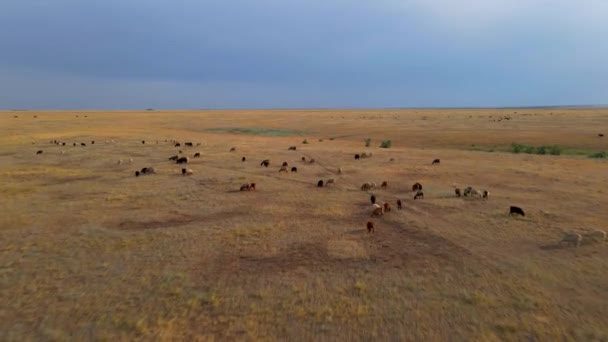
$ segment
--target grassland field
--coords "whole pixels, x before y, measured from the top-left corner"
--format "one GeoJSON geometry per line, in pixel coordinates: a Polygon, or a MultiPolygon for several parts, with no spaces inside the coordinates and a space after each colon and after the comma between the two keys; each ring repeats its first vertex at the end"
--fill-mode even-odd
{"type": "Polygon", "coordinates": [[[597,136],[608,131],[608,108],[551,108],[537,109],[162,111],[0,111],[0,341],[68,340],[189,340],[390,341],[608,341],[608,243],[584,241],[579,248],[558,245],[564,232],[608,231],[608,161],[586,157],[588,153],[608,151],[608,137],[597,136]],[[511,143],[561,146],[562,155],[509,154],[511,143]],[[453,189],[468,186],[491,191],[488,199],[456,198],[453,189]],[[381,203],[389,202],[394,210],[379,218],[370,218],[372,192],[381,203]],[[182,177],[181,166],[167,160],[181,149],[195,175],[182,177]],[[361,183],[388,181],[388,188],[361,192],[361,183]],[[422,182],[426,198],[414,201],[411,184],[422,182]],[[513,217],[508,214],[510,204],[524,208],[526,217],[513,217]],[[158,174],[135,177],[134,171],[152,165],[158,174]],[[282,161],[298,168],[298,173],[278,173],[282,161]],[[316,188],[317,180],[335,178],[335,186],[316,188]],[[257,191],[238,191],[241,183],[256,182],[257,191]],[[171,140],[195,142],[193,147],[174,147],[171,140]],[[355,161],[354,153],[373,152],[373,157],[355,161]],[[369,235],[365,228],[371,219],[377,231],[369,235]],[[384,139],[392,142],[391,148],[378,148],[384,139]],[[397,198],[404,202],[403,210],[394,209],[397,198]],[[270,168],[259,166],[262,159],[270,159],[270,168]],[[312,164],[301,162],[302,156],[317,160],[312,164]],[[66,142],[66,146],[51,144],[54,139],[66,142]],[[440,165],[430,165],[438,157],[440,165]]]}

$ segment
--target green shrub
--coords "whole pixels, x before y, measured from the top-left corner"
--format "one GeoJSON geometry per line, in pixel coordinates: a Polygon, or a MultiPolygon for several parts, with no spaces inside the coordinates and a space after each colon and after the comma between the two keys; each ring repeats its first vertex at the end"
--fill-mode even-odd
{"type": "Polygon", "coordinates": [[[366,140],[365,138],[365,147],[369,147],[371,143],[371,138],[367,138],[366,140]]]}
{"type": "Polygon", "coordinates": [[[552,145],[554,146],[549,146],[549,154],[554,155],[560,155],[563,149],[556,145],[552,145]]]}
{"type": "Polygon", "coordinates": [[[604,151],[600,152],[597,152],[589,155],[589,158],[593,158],[602,159],[608,158],[608,153],[604,151]]]}
{"type": "Polygon", "coordinates": [[[524,152],[528,154],[534,154],[535,152],[535,148],[534,146],[530,146],[524,145],[524,152]]]}
{"type": "Polygon", "coordinates": [[[512,143],[511,148],[512,153],[521,153],[524,149],[525,146],[521,144],[512,143]]]}
{"type": "Polygon", "coordinates": [[[380,145],[380,148],[389,148],[393,145],[392,144],[391,140],[385,140],[387,141],[382,141],[380,145]]]}

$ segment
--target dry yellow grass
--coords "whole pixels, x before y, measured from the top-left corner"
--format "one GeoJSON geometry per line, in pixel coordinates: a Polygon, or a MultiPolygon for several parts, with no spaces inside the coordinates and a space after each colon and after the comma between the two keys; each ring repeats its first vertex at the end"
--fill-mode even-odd
{"type": "Polygon", "coordinates": [[[4,341],[113,339],[208,340],[244,339],[283,340],[562,340],[608,340],[608,245],[590,242],[578,248],[555,248],[564,231],[608,230],[608,162],[574,155],[548,156],[473,151],[477,149],[502,149],[514,142],[536,145],[559,145],[572,150],[608,151],[608,141],[596,135],[608,127],[608,109],[521,109],[513,110],[364,110],[108,112],[0,112],[0,339],[4,341]],[[389,188],[374,191],[380,203],[389,202],[394,210],[380,218],[370,218],[369,193],[359,190],[363,182],[389,182],[389,188]],[[188,156],[201,151],[202,158],[190,160],[194,176],[181,177],[181,167],[166,160],[180,149],[188,156]],[[469,185],[491,191],[489,200],[455,198],[452,189],[469,185]],[[424,185],[425,200],[414,201],[410,186],[417,181],[424,185]],[[176,148],[164,139],[201,142],[201,146],[176,148]],[[136,178],[133,172],[146,166],[155,166],[158,174],[136,178]],[[526,217],[508,217],[509,205],[524,207],[526,217]],[[298,173],[277,173],[282,161],[298,167],[298,173]],[[257,191],[239,192],[241,183],[257,182],[257,191]],[[317,180],[337,179],[334,186],[317,189],[317,180]],[[371,158],[354,161],[354,153],[374,152],[371,158]],[[236,127],[252,134],[263,131],[274,136],[230,133],[236,127]],[[366,234],[366,221],[375,221],[376,234],[366,234]],[[391,149],[378,149],[381,140],[392,140],[391,149]],[[269,169],[258,165],[265,158],[272,160],[269,169]],[[48,143],[54,139],[68,142],[66,147],[48,143]],[[301,162],[301,156],[317,160],[313,165],[301,162]],[[404,201],[404,210],[396,210],[396,198],[404,201]],[[364,147],[365,138],[372,138],[372,146],[364,147]],[[434,158],[441,158],[441,165],[430,165],[434,158]],[[494,121],[507,114],[512,120],[494,121]],[[88,146],[71,146],[84,141],[88,146]],[[298,151],[286,150],[296,144],[298,151]]]}

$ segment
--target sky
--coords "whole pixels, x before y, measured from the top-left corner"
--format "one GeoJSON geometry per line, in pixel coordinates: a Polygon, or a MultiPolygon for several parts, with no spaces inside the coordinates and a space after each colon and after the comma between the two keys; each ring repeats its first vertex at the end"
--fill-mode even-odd
{"type": "Polygon", "coordinates": [[[608,0],[215,0],[0,0],[0,109],[143,109],[322,108],[487,107],[608,104],[608,0]]]}

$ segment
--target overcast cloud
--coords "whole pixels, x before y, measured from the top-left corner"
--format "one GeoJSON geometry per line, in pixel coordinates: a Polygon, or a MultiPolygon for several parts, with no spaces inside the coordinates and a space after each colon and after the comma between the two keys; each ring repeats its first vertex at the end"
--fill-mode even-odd
{"type": "Polygon", "coordinates": [[[179,1],[141,0],[3,0],[0,6],[0,108],[96,108],[101,109],[154,108],[422,107],[608,104],[608,1],[598,0],[565,1],[515,0],[377,0],[373,1],[321,0],[183,0],[179,1]]]}

